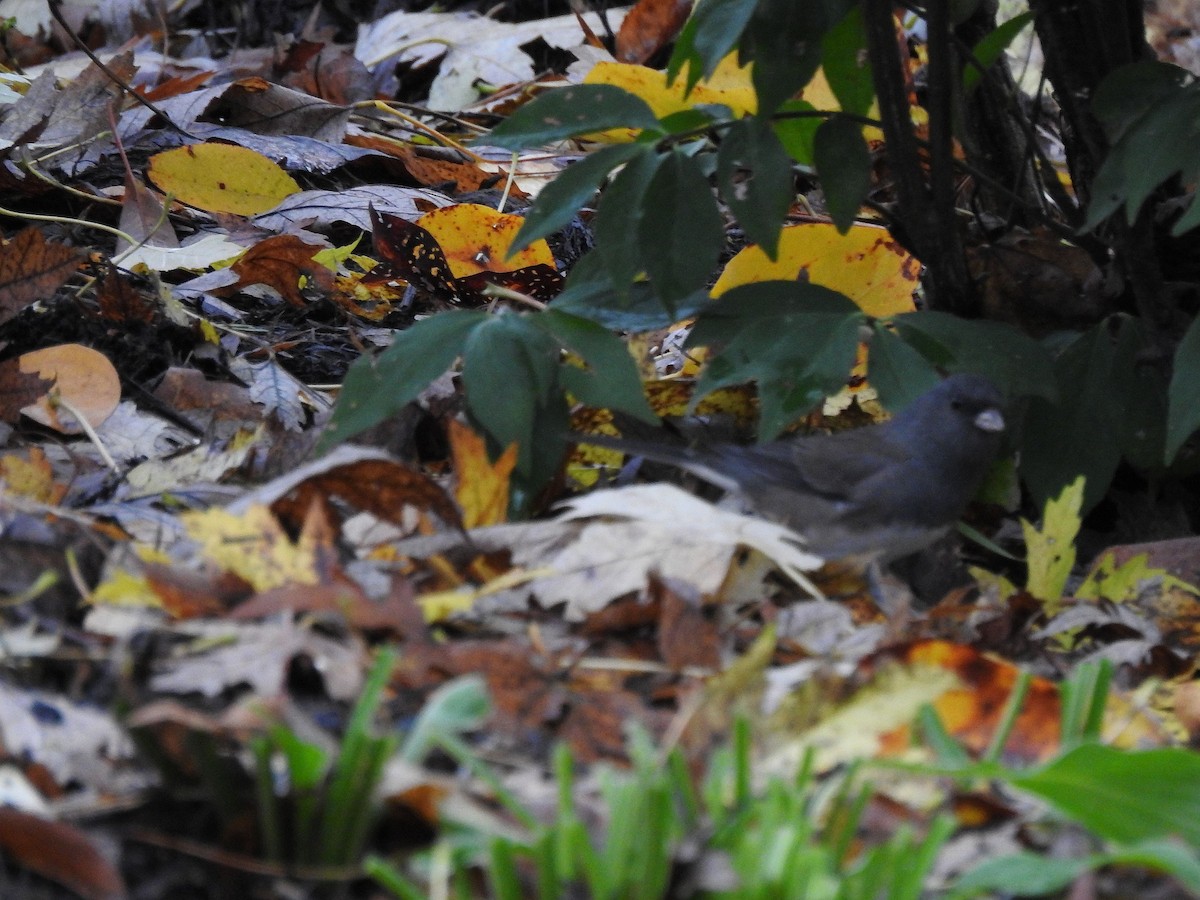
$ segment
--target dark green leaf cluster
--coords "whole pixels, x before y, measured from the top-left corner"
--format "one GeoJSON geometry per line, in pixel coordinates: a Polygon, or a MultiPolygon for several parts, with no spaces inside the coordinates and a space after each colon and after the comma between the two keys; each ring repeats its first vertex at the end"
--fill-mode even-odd
{"type": "MultiPolygon", "coordinates": [[[[1133,222],[1147,199],[1161,184],[1179,175],[1185,183],[1195,183],[1200,173],[1200,159],[1195,152],[1200,135],[1200,84],[1184,69],[1164,63],[1146,62],[1129,65],[1110,75],[1098,90],[1093,107],[1113,145],[1092,186],[1093,198],[1088,211],[1086,228],[1095,228],[1124,205],[1128,222],[1133,222]]],[[[1200,224],[1200,204],[1192,202],[1185,213],[1173,224],[1172,233],[1179,235],[1200,224]]]]}
{"type": "MultiPolygon", "coordinates": [[[[1101,499],[1122,459],[1145,471],[1163,472],[1200,422],[1200,329],[1193,327],[1181,345],[1173,374],[1137,363],[1153,336],[1142,319],[1116,316],[1083,333],[1056,334],[1040,343],[1003,324],[925,311],[876,322],[837,293],[804,283],[766,283],[735,289],[712,303],[707,294],[726,244],[726,214],[736,219],[746,237],[774,257],[799,171],[817,170],[829,215],[842,230],[852,225],[870,186],[870,157],[861,129],[875,96],[862,9],[850,0],[702,0],[679,37],[667,72],[692,86],[732,51],[753,62],[758,114],[735,119],[725,106],[701,106],[658,119],[643,100],[613,85],[581,85],[547,91],[516,112],[484,139],[491,145],[515,150],[620,128],[639,130],[635,140],[598,149],[563,170],[540,194],[516,240],[517,249],[560,230],[599,195],[591,221],[596,247],[572,267],[563,292],[547,312],[497,315],[459,311],[420,322],[376,360],[363,361],[351,371],[325,445],[352,436],[417,397],[424,386],[461,359],[468,411],[498,450],[514,440],[521,447],[516,477],[528,496],[546,482],[558,464],[569,399],[649,417],[631,358],[612,331],[637,332],[663,327],[683,315],[699,315],[690,343],[712,350],[695,398],[720,388],[754,381],[760,402],[760,439],[772,438],[846,381],[859,341],[870,341],[870,378],[888,407],[898,410],[944,372],[965,369],[991,375],[1014,399],[1028,398],[1013,415],[1025,482],[1039,504],[1081,473],[1087,476],[1087,507],[1101,499]],[[823,113],[793,97],[820,65],[844,112],[823,113]]],[[[1088,224],[1095,226],[1124,204],[1131,219],[1158,185],[1178,174],[1194,180],[1200,171],[1190,152],[1200,125],[1200,89],[1174,67],[1140,63],[1112,76],[1094,101],[1114,146],[1094,185],[1088,224]]],[[[1021,15],[976,42],[960,90],[969,90],[1030,18],[1021,15]]],[[[1195,203],[1175,225],[1178,232],[1200,221],[1195,203]]]]}

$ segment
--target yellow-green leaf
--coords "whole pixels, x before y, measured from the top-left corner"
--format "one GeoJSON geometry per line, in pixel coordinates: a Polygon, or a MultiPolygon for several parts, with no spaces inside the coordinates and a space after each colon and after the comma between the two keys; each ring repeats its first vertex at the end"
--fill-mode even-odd
{"type": "Polygon", "coordinates": [[[172,195],[181,202],[209,212],[223,212],[246,216],[259,214],[275,207],[286,197],[300,191],[299,185],[278,165],[266,157],[248,148],[228,144],[204,143],[176,148],[156,154],[150,158],[147,175],[157,188],[172,195]]]}
{"type": "Polygon", "coordinates": [[[1048,613],[1053,614],[1057,612],[1067,579],[1076,559],[1075,541],[1081,526],[1081,512],[1085,480],[1081,475],[1063,490],[1058,497],[1047,501],[1041,530],[1025,520],[1021,522],[1026,544],[1028,575],[1027,590],[1045,604],[1048,613]]]}

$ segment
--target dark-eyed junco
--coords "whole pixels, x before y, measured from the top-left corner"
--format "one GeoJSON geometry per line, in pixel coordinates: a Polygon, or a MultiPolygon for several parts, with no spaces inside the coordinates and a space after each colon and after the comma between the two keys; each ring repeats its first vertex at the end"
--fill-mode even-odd
{"type": "Polygon", "coordinates": [[[806,539],[808,549],[828,560],[858,558],[888,562],[922,549],[946,532],[961,515],[996,456],[1005,426],[1001,393],[989,379],[975,374],[952,374],[887,422],[826,436],[789,437],[771,443],[750,446],[728,443],[691,447],[649,441],[598,437],[576,438],[677,466],[743,499],[760,514],[790,526],[806,539]]]}

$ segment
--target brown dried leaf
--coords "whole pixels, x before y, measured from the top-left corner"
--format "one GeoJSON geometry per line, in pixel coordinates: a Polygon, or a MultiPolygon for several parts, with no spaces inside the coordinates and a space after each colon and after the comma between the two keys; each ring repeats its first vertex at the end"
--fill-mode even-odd
{"type": "Polygon", "coordinates": [[[653,575],[649,583],[649,593],[661,602],[661,617],[657,634],[659,650],[665,663],[677,672],[689,667],[709,668],[715,670],[720,668],[719,636],[715,624],[704,616],[697,593],[678,583],[672,583],[653,575]],[[685,590],[691,596],[684,596],[685,590]]]}
{"type": "Polygon", "coordinates": [[[151,323],[157,318],[158,308],[155,300],[143,294],[136,288],[132,279],[113,265],[105,265],[97,283],[97,298],[101,316],[114,322],[132,322],[151,323]]]}
{"type": "Polygon", "coordinates": [[[354,507],[391,522],[402,524],[405,507],[414,507],[431,512],[443,521],[456,527],[460,527],[460,514],[454,503],[438,485],[422,473],[390,460],[366,459],[336,467],[308,478],[271,504],[272,511],[284,522],[299,523],[315,500],[323,504],[335,496],[354,507]]]}
{"type": "Polygon", "coordinates": [[[299,286],[301,277],[307,278],[310,284],[322,291],[330,291],[334,284],[333,273],[322,264],[313,261],[313,256],[323,248],[306,243],[293,235],[279,235],[265,239],[253,247],[231,267],[240,279],[236,284],[221,289],[215,293],[226,295],[251,284],[264,284],[273,288],[292,305],[302,308],[307,305],[299,286]]]}
{"type": "Polygon", "coordinates": [[[19,360],[12,359],[0,362],[0,421],[15,423],[20,416],[22,409],[35,402],[46,394],[53,385],[53,380],[42,377],[35,373],[22,371],[19,360]]]}
{"type": "Polygon", "coordinates": [[[46,241],[40,229],[32,226],[21,231],[11,240],[0,246],[0,324],[12,318],[33,302],[51,297],[74,273],[83,259],[83,254],[71,247],[46,241]]]}

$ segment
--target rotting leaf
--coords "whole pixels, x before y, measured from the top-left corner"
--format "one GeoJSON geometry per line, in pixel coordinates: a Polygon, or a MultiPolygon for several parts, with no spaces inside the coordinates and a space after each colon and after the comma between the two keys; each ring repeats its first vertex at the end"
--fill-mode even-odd
{"type": "Polygon", "coordinates": [[[40,229],[32,226],[24,229],[0,247],[0,324],[11,319],[33,302],[49,298],[75,273],[84,257],[80,251],[62,244],[47,241],[40,229]]]}
{"type": "Polygon", "coordinates": [[[449,265],[441,248],[433,237],[422,226],[395,215],[378,212],[372,204],[369,209],[376,252],[383,260],[363,280],[380,282],[399,279],[413,285],[439,299],[449,300],[455,298],[457,288],[449,265]]]}

